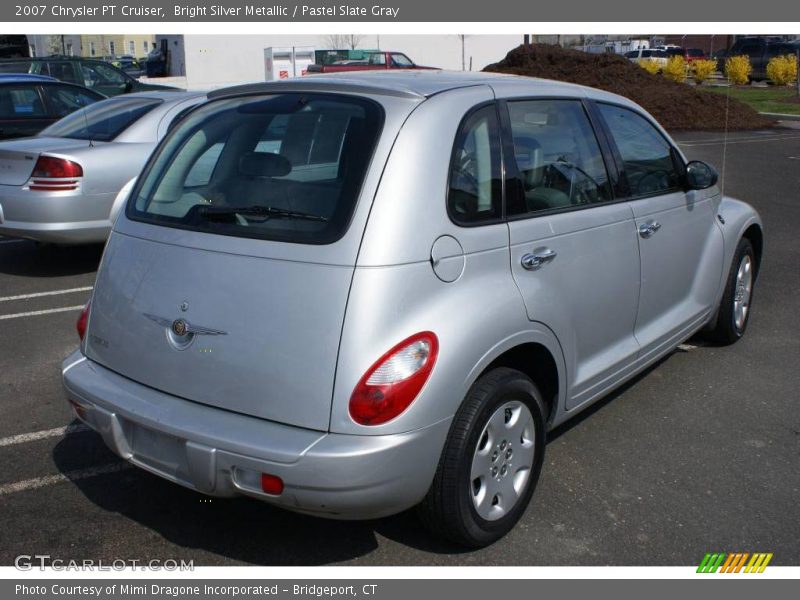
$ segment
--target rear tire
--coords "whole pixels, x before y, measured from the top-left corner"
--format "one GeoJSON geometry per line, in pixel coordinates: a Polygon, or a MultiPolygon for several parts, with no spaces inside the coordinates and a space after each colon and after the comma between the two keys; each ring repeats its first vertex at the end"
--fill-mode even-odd
{"type": "Polygon", "coordinates": [[[455,417],[432,484],[427,495],[418,508],[422,520],[432,532],[460,545],[475,548],[486,546],[501,538],[512,529],[524,513],[537,483],[543,462],[545,443],[545,412],[541,394],[534,383],[520,371],[504,367],[492,370],[477,380],[470,390],[455,417]]]}
{"type": "Polygon", "coordinates": [[[732,344],[739,340],[745,333],[750,316],[756,273],[756,263],[752,244],[748,239],[742,238],[738,243],[719,308],[716,322],[707,335],[711,340],[724,345],[732,344]]]}

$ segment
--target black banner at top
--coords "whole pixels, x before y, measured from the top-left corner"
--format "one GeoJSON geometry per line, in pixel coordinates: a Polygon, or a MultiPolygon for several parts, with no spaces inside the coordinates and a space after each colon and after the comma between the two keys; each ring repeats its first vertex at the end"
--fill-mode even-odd
{"type": "Polygon", "coordinates": [[[349,0],[345,2],[318,1],[294,2],[279,1],[271,3],[248,0],[174,0],[170,1],[144,0],[126,2],[115,0],[20,0],[0,5],[0,20],[6,23],[13,22],[285,22],[502,22],[526,23],[547,22],[663,22],[754,23],[779,22],[785,25],[800,22],[800,3],[795,0],[727,0],[723,1],[671,0],[660,2],[643,2],[639,0],[571,0],[567,3],[542,0],[465,0],[432,2],[428,0],[349,0]]]}

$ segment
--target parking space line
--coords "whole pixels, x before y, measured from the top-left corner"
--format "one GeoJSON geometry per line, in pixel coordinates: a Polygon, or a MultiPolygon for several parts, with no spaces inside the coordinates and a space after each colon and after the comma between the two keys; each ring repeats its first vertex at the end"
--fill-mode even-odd
{"type": "Polygon", "coordinates": [[[89,468],[70,471],[65,473],[34,478],[0,486],[0,496],[36,489],[55,484],[68,481],[76,481],[107,474],[118,472],[128,468],[132,465],[126,462],[119,462],[89,468]]]}
{"type": "Polygon", "coordinates": [[[0,315],[0,320],[4,320],[18,318],[43,315],[71,311],[79,311],[84,308],[84,305],[78,305],[76,306],[65,307],[59,308],[42,310],[11,314],[4,315],[0,315]]]}
{"type": "Polygon", "coordinates": [[[89,291],[93,290],[93,286],[86,286],[84,287],[73,288],[67,289],[41,292],[4,297],[0,297],[0,302],[19,300],[25,300],[35,298],[58,295],[75,293],[89,291]]]}
{"type": "Polygon", "coordinates": [[[800,139],[800,136],[794,135],[789,136],[777,137],[764,137],[738,138],[726,140],[722,139],[712,140],[697,140],[682,142],[678,142],[678,146],[684,146],[688,147],[714,145],[726,144],[731,145],[738,144],[764,142],[776,142],[796,139],[800,139]]]}
{"type": "Polygon", "coordinates": [[[87,431],[91,428],[83,424],[75,424],[66,426],[35,432],[0,438],[0,447],[3,447],[45,439],[53,437],[57,437],[87,431]]]}

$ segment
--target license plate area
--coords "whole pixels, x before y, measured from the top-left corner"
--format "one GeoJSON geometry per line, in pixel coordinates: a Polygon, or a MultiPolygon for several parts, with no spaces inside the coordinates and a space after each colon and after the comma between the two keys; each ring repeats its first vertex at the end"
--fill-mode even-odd
{"type": "Polygon", "coordinates": [[[159,472],[173,479],[185,480],[188,470],[185,441],[179,438],[129,422],[126,428],[129,444],[133,455],[132,460],[159,472]]]}

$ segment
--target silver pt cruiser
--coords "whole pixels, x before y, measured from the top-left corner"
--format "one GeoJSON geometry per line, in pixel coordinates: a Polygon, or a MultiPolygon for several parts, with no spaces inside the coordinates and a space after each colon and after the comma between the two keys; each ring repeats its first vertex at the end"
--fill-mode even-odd
{"type": "Polygon", "coordinates": [[[164,139],[138,179],[108,241],[91,300],[78,321],[82,347],[63,362],[63,381],[72,408],[117,454],[143,469],[203,493],[218,496],[248,495],[291,510],[338,519],[375,518],[418,506],[423,519],[433,530],[465,546],[485,546],[507,533],[526,510],[542,467],[546,433],[650,365],[700,329],[724,344],[744,334],[763,247],[762,224],[750,205],[721,195],[713,167],[686,159],[664,130],[638,105],[614,94],[551,81],[483,74],[434,72],[369,73],[235,87],[213,93],[164,139]]]}

